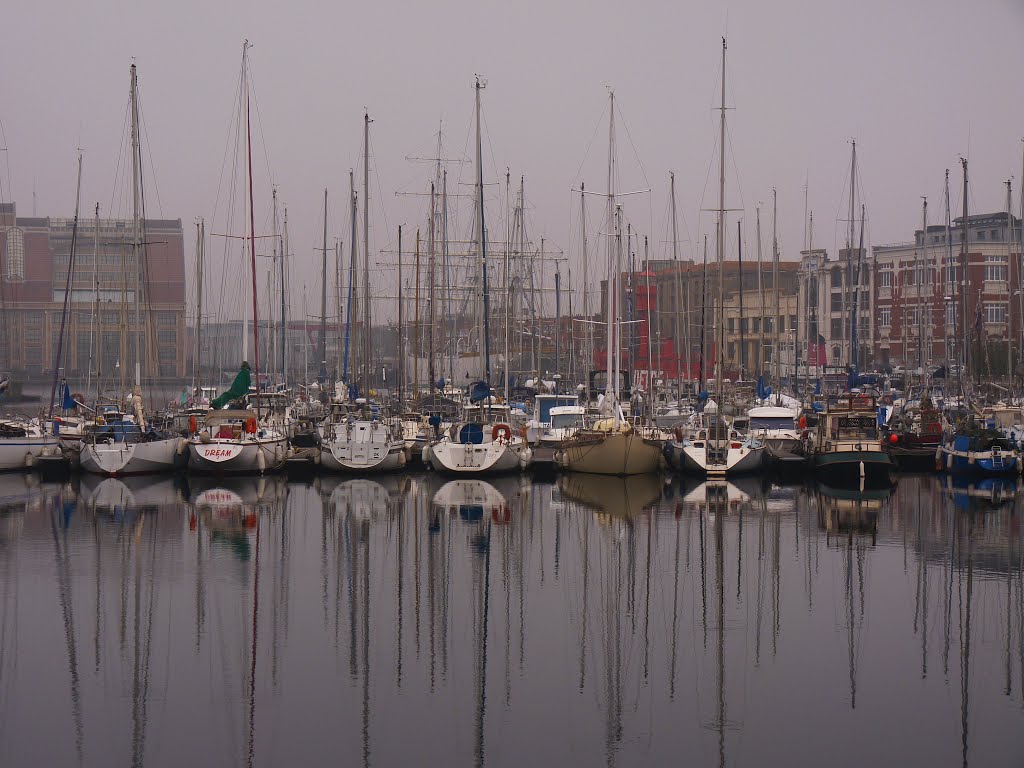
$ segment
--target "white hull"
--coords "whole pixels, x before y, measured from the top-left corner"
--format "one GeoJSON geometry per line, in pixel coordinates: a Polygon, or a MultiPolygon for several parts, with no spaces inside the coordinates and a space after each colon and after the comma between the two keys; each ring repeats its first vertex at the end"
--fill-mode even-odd
{"type": "Polygon", "coordinates": [[[204,442],[195,437],[191,438],[188,445],[190,466],[194,471],[219,473],[261,473],[274,471],[282,467],[287,457],[287,440],[284,436],[275,438],[214,439],[204,442]]]}
{"type": "Polygon", "coordinates": [[[81,469],[87,472],[108,476],[168,472],[184,466],[188,462],[187,443],[183,438],[175,437],[166,439],[135,443],[115,442],[86,443],[82,445],[79,458],[81,469]]]}
{"type": "Polygon", "coordinates": [[[368,451],[352,450],[352,445],[341,445],[333,442],[323,446],[320,455],[320,464],[326,470],[355,473],[366,472],[388,472],[400,470],[406,463],[406,450],[403,442],[381,445],[367,444],[368,451]]]}
{"type": "Polygon", "coordinates": [[[527,444],[520,439],[515,439],[509,442],[497,440],[478,444],[468,443],[457,443],[445,438],[425,449],[429,454],[429,462],[435,470],[457,474],[479,474],[508,472],[516,470],[529,464],[532,454],[527,444]]]}
{"type": "Polygon", "coordinates": [[[632,475],[658,472],[662,465],[661,447],[655,441],[647,440],[633,430],[623,432],[596,433],[592,432],[581,433],[565,443],[564,447],[556,454],[556,461],[561,467],[570,471],[607,475],[632,475]]]}
{"type": "Polygon", "coordinates": [[[8,470],[32,467],[39,456],[52,454],[60,451],[58,438],[49,435],[20,437],[0,438],[0,470],[8,470]]]}
{"type": "Polygon", "coordinates": [[[334,471],[355,473],[396,471],[406,464],[405,441],[393,437],[390,429],[378,422],[356,421],[350,424],[335,424],[321,443],[320,463],[323,468],[334,471]]]}

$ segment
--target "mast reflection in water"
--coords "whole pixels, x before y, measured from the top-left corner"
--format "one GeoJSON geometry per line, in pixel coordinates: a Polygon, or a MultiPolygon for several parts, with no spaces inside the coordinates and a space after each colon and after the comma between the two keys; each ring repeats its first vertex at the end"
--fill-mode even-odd
{"type": "Polygon", "coordinates": [[[553,483],[521,477],[451,481],[429,474],[288,484],[283,478],[220,480],[85,479],[60,485],[16,473],[0,476],[0,764],[7,765],[409,765],[818,765],[907,764],[996,766],[1018,764],[1024,753],[1024,601],[1020,488],[1004,480],[964,486],[934,476],[902,476],[893,489],[854,491],[818,486],[778,486],[756,479],[714,482],[562,475],[553,483]]]}

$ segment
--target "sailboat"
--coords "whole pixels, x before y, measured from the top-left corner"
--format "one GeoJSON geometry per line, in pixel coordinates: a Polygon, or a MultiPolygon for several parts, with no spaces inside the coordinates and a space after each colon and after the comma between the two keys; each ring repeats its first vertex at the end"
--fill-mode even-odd
{"type": "Polygon", "coordinates": [[[575,432],[555,454],[555,463],[568,471],[607,475],[631,475],[657,472],[662,467],[661,442],[644,435],[625,418],[619,399],[621,380],[621,328],[618,297],[622,271],[621,207],[616,204],[615,175],[615,92],[610,90],[608,172],[608,188],[606,200],[607,225],[613,227],[613,235],[606,240],[607,299],[606,303],[606,360],[605,391],[599,399],[600,417],[575,432]]]}
{"type": "Polygon", "coordinates": [[[715,393],[719,403],[712,412],[708,402],[694,427],[688,434],[680,428],[676,430],[675,439],[666,444],[665,453],[671,465],[683,471],[713,477],[755,471],[761,467],[764,457],[764,445],[755,437],[740,432],[733,423],[726,420],[721,404],[724,400],[724,322],[725,204],[725,137],[726,39],[722,39],[722,75],[720,117],[719,202],[716,239],[718,278],[717,316],[716,325],[718,338],[715,347],[715,393]]]}
{"type": "Polygon", "coordinates": [[[532,459],[532,451],[524,438],[515,432],[503,416],[508,413],[508,407],[494,407],[490,381],[489,308],[486,237],[480,111],[481,90],[485,86],[478,77],[475,86],[475,101],[477,194],[475,224],[481,266],[482,314],[480,330],[483,368],[481,380],[470,386],[469,401],[464,407],[462,423],[454,423],[447,432],[434,442],[423,449],[424,458],[435,470],[456,474],[479,474],[505,472],[528,466],[532,459]]]}
{"type": "MultiPolygon", "coordinates": [[[[379,472],[400,470],[406,463],[406,452],[400,422],[382,419],[379,407],[370,404],[366,397],[357,397],[354,411],[344,402],[333,402],[330,416],[321,425],[320,464],[326,469],[349,472],[379,472]]],[[[371,350],[372,317],[369,278],[369,122],[368,112],[364,114],[363,215],[363,263],[362,384],[367,388],[373,367],[370,360],[371,350]]],[[[353,243],[356,234],[353,227],[353,243]]],[[[353,189],[353,206],[355,198],[353,189]]]]}
{"type": "MultiPolygon", "coordinates": [[[[289,398],[284,392],[242,393],[232,407],[208,410],[200,426],[198,418],[190,417],[188,447],[191,465],[194,470],[218,473],[264,473],[282,468],[288,456],[287,430],[291,419],[289,398]]],[[[249,270],[242,269],[242,286],[251,277],[255,367],[252,374],[258,391],[260,364],[260,355],[252,171],[252,155],[247,51],[250,43],[243,43],[241,91],[245,110],[248,188],[247,212],[248,216],[249,270]]],[[[243,302],[242,337],[243,359],[247,354],[248,340],[248,325],[243,302]]]]}
{"type": "Polygon", "coordinates": [[[1020,453],[1003,433],[976,419],[969,400],[969,393],[962,387],[962,377],[971,370],[970,342],[966,327],[969,287],[969,268],[968,166],[966,158],[962,158],[963,178],[963,206],[960,274],[962,283],[956,317],[960,320],[962,329],[962,362],[958,367],[961,386],[967,408],[967,415],[943,440],[936,453],[936,467],[958,474],[989,476],[1019,474],[1024,463],[1020,453]]]}
{"type": "Polygon", "coordinates": [[[132,249],[136,272],[136,288],[134,292],[136,336],[135,349],[135,380],[128,414],[111,409],[107,411],[83,437],[79,458],[81,469],[87,472],[110,476],[174,471],[187,463],[185,440],[178,435],[148,426],[141,391],[141,359],[145,345],[142,336],[145,323],[139,319],[146,286],[146,251],[143,230],[143,200],[136,65],[132,64],[130,70],[133,223],[132,230],[132,249]]]}

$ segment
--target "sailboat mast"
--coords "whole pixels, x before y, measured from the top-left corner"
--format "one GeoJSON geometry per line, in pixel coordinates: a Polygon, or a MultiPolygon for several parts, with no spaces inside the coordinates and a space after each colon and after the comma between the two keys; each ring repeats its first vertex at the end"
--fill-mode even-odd
{"type": "Polygon", "coordinates": [[[924,293],[924,287],[927,283],[927,197],[922,197],[922,234],[921,265],[918,271],[917,290],[918,318],[918,339],[919,343],[918,356],[918,366],[921,374],[922,386],[924,382],[924,359],[925,333],[930,324],[925,318],[924,293]]]}
{"type": "Polygon", "coordinates": [[[196,294],[197,301],[196,318],[196,331],[194,377],[193,386],[202,386],[202,319],[203,297],[203,285],[205,253],[205,222],[201,218],[197,224],[196,294]]]}
{"type": "Polygon", "coordinates": [[[583,273],[583,314],[585,321],[583,352],[586,362],[585,368],[588,372],[593,363],[594,346],[593,341],[593,326],[589,302],[589,274],[588,251],[585,184],[581,182],[580,191],[581,221],[581,253],[583,273]]]}
{"type": "Polygon", "coordinates": [[[397,301],[398,331],[398,404],[399,413],[402,412],[404,400],[405,368],[405,349],[403,303],[403,274],[402,251],[402,225],[398,226],[398,290],[396,295],[397,301]]]}
{"type": "MultiPolygon", "coordinates": [[[[278,229],[278,210],[277,191],[276,186],[272,188],[272,253],[270,275],[274,284],[280,283],[280,289],[283,295],[283,280],[279,281],[277,268],[278,260],[282,255],[279,248],[278,229]]],[[[276,356],[274,347],[277,339],[273,300],[274,293],[272,289],[268,300],[270,319],[268,332],[271,338],[270,349],[268,353],[268,371],[273,369],[276,356]]]]}
{"type": "Polygon", "coordinates": [[[131,135],[132,153],[132,193],[133,205],[132,236],[135,271],[135,334],[134,385],[139,386],[141,382],[141,362],[143,334],[140,315],[141,301],[142,258],[139,213],[140,205],[139,194],[140,152],[137,93],[137,76],[136,65],[132,64],[130,70],[131,135]]]}
{"type": "MultiPolygon", "coordinates": [[[[1007,192],[1007,202],[1006,206],[1007,216],[1007,233],[1006,237],[1007,245],[1007,283],[1009,288],[1009,267],[1012,256],[1013,228],[1012,223],[1012,180],[1006,180],[1007,192]]],[[[1006,315],[1007,331],[1007,381],[1009,389],[1012,390],[1013,378],[1013,347],[1012,314],[1008,303],[1006,315]]],[[[1012,297],[1012,289],[1009,293],[1012,297]]]]}
{"type": "MultiPolygon", "coordinates": [[[[611,398],[616,421],[616,428],[618,428],[618,412],[617,399],[619,380],[613,376],[613,359],[616,355],[615,347],[616,329],[616,312],[620,289],[620,272],[616,271],[615,252],[618,244],[609,238],[607,242],[607,255],[606,268],[607,280],[606,303],[606,383],[605,396],[611,398]]],[[[614,91],[609,91],[610,98],[608,156],[607,167],[608,176],[606,221],[615,229],[615,241],[619,239],[617,214],[615,203],[614,172],[614,114],[615,110],[614,91]]]]}
{"type": "Polygon", "coordinates": [[[430,224],[428,234],[428,267],[427,271],[428,287],[428,377],[430,384],[431,393],[437,381],[435,369],[435,350],[434,346],[435,336],[434,332],[435,318],[434,289],[435,284],[436,240],[436,188],[434,182],[431,182],[430,193],[430,224]]]}
{"type": "Polygon", "coordinates": [[[371,120],[364,110],[363,204],[363,293],[364,297],[363,308],[363,386],[368,391],[372,374],[371,353],[371,340],[372,336],[369,273],[370,246],[369,241],[369,127],[371,120]]]}
{"type": "Polygon", "coordinates": [[[86,392],[91,392],[91,380],[94,368],[99,382],[99,366],[98,343],[102,336],[99,324],[99,308],[100,304],[99,297],[99,232],[100,224],[99,211],[100,207],[98,201],[95,205],[94,218],[93,259],[94,267],[93,274],[94,308],[90,323],[90,360],[87,373],[87,381],[86,392]]]}
{"type": "Polygon", "coordinates": [[[777,191],[773,186],[772,251],[772,276],[774,300],[774,316],[772,324],[774,332],[774,350],[773,355],[774,379],[779,392],[781,392],[781,375],[780,368],[782,319],[781,314],[781,298],[779,282],[779,256],[777,232],[777,191]]]}
{"type": "MultiPolygon", "coordinates": [[[[856,167],[856,140],[852,141],[849,206],[849,231],[847,243],[847,271],[848,277],[846,303],[850,303],[849,293],[855,288],[852,283],[853,273],[853,252],[855,232],[856,167]]],[[[857,320],[855,313],[851,313],[849,330],[851,342],[848,357],[848,363],[853,366],[857,365],[856,353],[853,347],[854,330],[857,320]]]]}
{"type": "MultiPolygon", "coordinates": [[[[346,326],[344,346],[343,373],[342,379],[348,384],[350,339],[353,327],[352,310],[353,299],[355,294],[357,247],[357,208],[358,204],[357,195],[354,186],[354,174],[350,169],[350,202],[351,214],[350,221],[351,229],[350,248],[351,252],[349,270],[346,316],[346,326]]],[[[352,368],[354,374],[356,368],[353,363],[352,368]]]]}
{"type": "MultiPolygon", "coordinates": [[[[681,269],[678,259],[678,239],[674,172],[670,172],[670,193],[672,220],[672,257],[675,270],[675,284],[674,343],[676,350],[677,388],[676,396],[677,400],[682,397],[683,359],[689,360],[689,352],[688,339],[684,337],[681,330],[680,315],[682,310],[681,289],[681,269]]],[[[687,327],[689,323],[689,318],[687,314],[687,327]]]]}
{"type": "Polygon", "coordinates": [[[321,298],[321,306],[320,325],[318,337],[319,370],[318,379],[322,386],[326,380],[326,324],[327,302],[327,239],[328,217],[328,189],[325,187],[324,194],[323,223],[321,253],[322,257],[321,298]]]}
{"type": "MultiPolygon", "coordinates": [[[[259,391],[259,382],[260,360],[258,326],[258,292],[257,283],[254,220],[253,177],[252,166],[251,118],[250,109],[250,95],[247,80],[246,84],[245,97],[246,115],[246,133],[247,151],[250,242],[250,252],[251,270],[254,354],[254,364],[253,371],[255,388],[259,391]]],[[[247,49],[249,45],[246,39],[243,48],[243,70],[247,70],[247,49]]],[[[259,412],[259,403],[256,408],[259,412]]]]}
{"type": "Polygon", "coordinates": [[[966,158],[961,158],[963,177],[963,197],[962,206],[963,210],[961,248],[961,254],[963,285],[963,289],[961,297],[962,308],[961,317],[961,334],[964,341],[963,358],[963,369],[970,376],[971,357],[968,339],[968,324],[967,320],[969,279],[968,271],[969,263],[968,179],[968,163],[966,158]]]}
{"type": "Polygon", "coordinates": [[[288,222],[288,216],[287,207],[285,207],[283,218],[283,238],[281,252],[281,259],[279,264],[281,288],[281,323],[280,336],[282,381],[286,385],[288,375],[287,362],[288,358],[287,353],[286,335],[287,325],[287,313],[286,309],[288,305],[286,298],[289,287],[286,278],[286,265],[285,260],[289,255],[288,222]]]}
{"type": "Polygon", "coordinates": [[[78,163],[75,211],[73,224],[67,275],[61,319],[61,323],[55,353],[50,405],[48,416],[52,417],[56,399],[57,385],[60,374],[66,324],[69,311],[75,265],[75,261],[82,167],[82,154],[79,150],[78,163]]]}
{"type": "Polygon", "coordinates": [[[762,241],[760,211],[760,204],[756,208],[756,248],[758,291],[760,304],[759,319],[760,327],[755,360],[759,374],[763,372],[763,352],[764,346],[762,338],[766,330],[765,325],[765,301],[763,279],[762,256],[762,241]]]}
{"type": "MultiPolygon", "coordinates": [[[[946,250],[944,283],[949,285],[950,290],[948,300],[944,296],[943,317],[945,355],[947,364],[960,357],[956,354],[957,316],[959,299],[956,276],[957,272],[953,255],[949,177],[949,169],[946,168],[944,180],[945,218],[945,236],[946,250]],[[951,308],[953,317],[952,328],[949,317],[951,308]],[[948,277],[951,270],[952,280],[948,277]]],[[[961,381],[962,371],[957,378],[961,381]]]]}
{"type": "Polygon", "coordinates": [[[484,357],[484,363],[483,375],[485,383],[489,386],[490,379],[489,314],[489,300],[487,278],[486,233],[485,221],[483,175],[480,114],[481,90],[485,86],[477,76],[475,86],[476,148],[479,241],[479,250],[482,280],[483,304],[482,332],[483,342],[481,346],[484,357]]]}
{"type": "Polygon", "coordinates": [[[724,307],[725,284],[724,282],[725,236],[725,119],[726,67],[726,39],[722,37],[722,63],[720,123],[719,203],[717,229],[718,301],[717,321],[718,329],[718,336],[715,353],[716,371],[716,395],[721,405],[723,390],[724,307]]]}

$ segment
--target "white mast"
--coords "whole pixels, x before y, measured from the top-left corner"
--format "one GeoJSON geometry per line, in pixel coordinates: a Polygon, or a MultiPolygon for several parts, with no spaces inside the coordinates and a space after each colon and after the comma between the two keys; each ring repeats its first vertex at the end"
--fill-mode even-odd
{"type": "Polygon", "coordinates": [[[363,176],[363,242],[364,258],[363,265],[364,299],[363,314],[364,318],[363,333],[363,344],[364,348],[363,359],[364,367],[363,386],[368,393],[370,386],[370,378],[373,372],[371,362],[371,351],[372,339],[369,273],[370,247],[369,242],[369,186],[368,182],[369,174],[369,125],[371,121],[368,116],[368,112],[364,112],[364,153],[363,176]]]}
{"type": "Polygon", "coordinates": [[[610,90],[608,159],[607,163],[608,179],[606,211],[606,221],[614,230],[614,239],[607,238],[607,254],[606,269],[607,279],[606,302],[606,380],[605,395],[614,414],[616,430],[619,425],[618,392],[619,383],[617,373],[614,369],[613,359],[617,359],[617,317],[617,307],[620,285],[618,263],[621,257],[619,250],[621,243],[618,227],[618,219],[615,201],[614,174],[614,91],[610,90]]]}
{"type": "Polygon", "coordinates": [[[774,308],[773,328],[774,332],[774,350],[773,355],[774,379],[777,393],[776,398],[777,403],[781,392],[781,375],[780,368],[782,320],[781,313],[781,300],[779,282],[779,255],[777,233],[777,191],[773,186],[772,255],[773,260],[772,269],[773,278],[774,308]]]}
{"type": "MultiPolygon", "coordinates": [[[[670,172],[670,191],[672,218],[672,258],[676,275],[675,286],[674,336],[676,349],[677,387],[676,397],[678,402],[681,398],[683,389],[682,380],[682,359],[688,360],[689,351],[688,338],[681,332],[680,321],[680,313],[682,309],[681,270],[678,259],[678,240],[674,172],[670,172]],[[681,344],[683,355],[679,354],[681,344]]],[[[687,327],[690,319],[687,314],[687,327]]]]}
{"type": "Polygon", "coordinates": [[[718,325],[718,338],[715,351],[716,371],[716,395],[718,399],[720,416],[723,402],[724,320],[724,270],[725,250],[724,245],[725,231],[725,110],[726,68],[726,39],[722,37],[722,65],[720,123],[719,203],[717,229],[718,298],[718,309],[716,321],[718,325]]]}
{"type": "Polygon", "coordinates": [[[135,338],[134,383],[138,387],[141,382],[142,329],[140,316],[142,277],[142,249],[139,214],[140,204],[140,189],[139,176],[140,150],[139,139],[136,66],[133,62],[130,69],[131,78],[130,91],[131,113],[132,171],[132,187],[133,209],[132,237],[136,284],[135,297],[135,338]]]}

